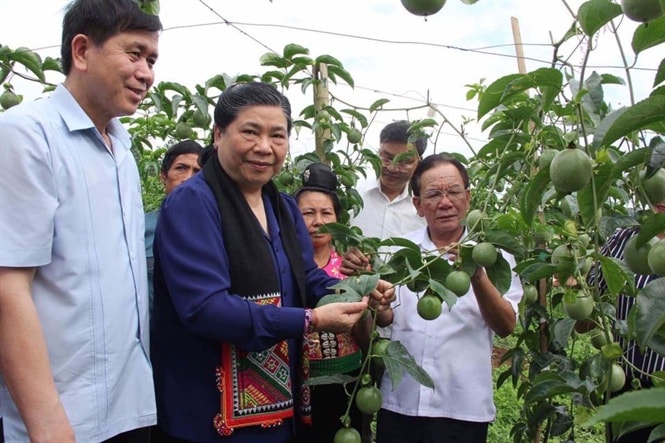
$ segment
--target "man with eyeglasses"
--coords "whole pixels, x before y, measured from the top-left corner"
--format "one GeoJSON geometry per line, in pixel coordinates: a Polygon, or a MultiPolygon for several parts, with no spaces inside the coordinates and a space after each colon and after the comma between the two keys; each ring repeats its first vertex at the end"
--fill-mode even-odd
{"type": "MultiPolygon", "coordinates": [[[[390,339],[400,341],[414,358],[416,363],[428,372],[434,381],[434,389],[423,386],[407,374],[397,386],[393,386],[389,375],[385,374],[381,382],[382,408],[378,413],[376,443],[414,443],[422,441],[483,443],[487,441],[488,425],[495,417],[493,398],[491,357],[494,333],[504,338],[514,330],[517,318],[517,308],[522,292],[518,276],[513,273],[510,287],[504,296],[497,290],[482,267],[477,267],[471,278],[471,289],[458,299],[452,309],[444,304],[442,314],[434,320],[425,320],[417,314],[417,301],[424,294],[411,292],[406,285],[398,287],[393,305],[393,320],[390,326],[390,339]]],[[[413,193],[413,202],[418,214],[426,220],[427,226],[403,236],[421,247],[422,252],[441,251],[451,263],[458,257],[458,243],[464,241],[466,231],[463,222],[470,205],[469,177],[464,165],[456,159],[442,154],[434,154],[423,159],[415,169],[410,182],[413,193]]],[[[515,259],[507,253],[502,254],[512,269],[515,265],[515,259]]]]}
{"type": "Polygon", "coordinates": [[[411,194],[408,188],[408,183],[417,165],[427,146],[427,137],[419,137],[412,141],[408,130],[411,122],[402,120],[391,123],[384,127],[380,134],[380,146],[378,154],[382,163],[380,176],[373,186],[361,194],[364,206],[362,211],[352,220],[350,224],[360,227],[366,237],[375,237],[383,239],[395,236],[400,236],[425,225],[424,219],[417,215],[411,202],[411,194]]]}

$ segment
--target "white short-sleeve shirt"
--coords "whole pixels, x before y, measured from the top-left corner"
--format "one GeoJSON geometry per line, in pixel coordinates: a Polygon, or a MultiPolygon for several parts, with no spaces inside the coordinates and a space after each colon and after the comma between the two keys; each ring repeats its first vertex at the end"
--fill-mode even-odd
{"type": "MultiPolygon", "coordinates": [[[[475,422],[489,422],[495,418],[495,407],[493,401],[492,368],[491,359],[494,334],[483,318],[472,289],[465,295],[459,298],[451,310],[444,302],[442,314],[435,320],[424,320],[417,313],[418,296],[401,285],[397,290],[394,306],[394,319],[390,329],[390,339],[400,341],[414,358],[417,364],[430,374],[435,384],[434,390],[420,384],[407,373],[394,389],[387,373],[383,376],[381,387],[383,399],[382,408],[404,415],[424,417],[442,417],[475,422]]],[[[522,294],[521,284],[517,275],[513,273],[510,289],[503,296],[512,306],[515,313],[522,294]]],[[[432,251],[437,249],[429,237],[426,228],[404,236],[419,245],[423,251],[432,251]]],[[[511,255],[501,252],[511,268],[515,267],[515,260],[511,255]]]]}
{"type": "MultiPolygon", "coordinates": [[[[12,108],[0,116],[0,267],[36,267],[32,293],[44,333],[56,386],[78,441],[100,441],[125,431],[154,424],[156,416],[153,384],[148,352],[149,341],[147,283],[144,241],[144,219],[139,178],[128,133],[116,119],[108,125],[114,153],[109,151],[89,118],[64,86],[60,84],[51,97],[12,108]]],[[[5,441],[27,441],[27,433],[4,383],[0,378],[0,416],[4,416],[5,441]]]]}
{"type": "Polygon", "coordinates": [[[350,224],[361,228],[365,237],[376,237],[382,239],[393,237],[400,237],[408,233],[426,226],[426,220],[418,215],[407,187],[392,201],[381,191],[379,179],[377,180],[361,194],[363,201],[363,208],[358,215],[351,220],[350,224]]]}

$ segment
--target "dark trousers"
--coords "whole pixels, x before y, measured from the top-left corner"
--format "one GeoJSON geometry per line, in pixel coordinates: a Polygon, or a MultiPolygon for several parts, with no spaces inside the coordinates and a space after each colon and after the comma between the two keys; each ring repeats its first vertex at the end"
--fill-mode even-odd
{"type": "Polygon", "coordinates": [[[376,443],[486,443],[489,423],[470,422],[446,418],[416,417],[408,416],[383,409],[378,412],[376,443]]]}
{"type": "Polygon", "coordinates": [[[104,441],[103,443],[150,443],[151,427],[145,427],[128,431],[117,435],[111,438],[104,441]]]}
{"type": "MultiPolygon", "coordinates": [[[[332,443],[336,432],[343,426],[340,418],[346,410],[348,402],[348,398],[342,384],[328,384],[324,385],[311,385],[312,426],[303,426],[302,435],[300,441],[304,442],[321,443],[332,443]]],[[[353,402],[350,410],[351,426],[360,431],[362,422],[362,415],[353,402]]],[[[348,389],[352,389],[351,385],[348,389]]]]}

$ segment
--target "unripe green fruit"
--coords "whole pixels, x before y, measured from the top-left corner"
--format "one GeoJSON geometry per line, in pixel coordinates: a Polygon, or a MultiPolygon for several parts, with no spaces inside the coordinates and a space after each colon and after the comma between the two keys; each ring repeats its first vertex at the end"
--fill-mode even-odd
{"type": "Polygon", "coordinates": [[[401,0],[402,5],[411,13],[415,15],[422,16],[428,16],[437,13],[443,7],[447,0],[401,0]]]}
{"type": "Polygon", "coordinates": [[[425,295],[419,299],[417,305],[417,311],[420,317],[426,320],[433,320],[437,318],[441,315],[442,309],[442,302],[437,296],[433,295],[425,295]]]}
{"type": "Polygon", "coordinates": [[[545,149],[541,154],[538,159],[538,166],[540,170],[548,169],[553,159],[560,151],[553,149],[545,149]]]}
{"type": "Polygon", "coordinates": [[[10,108],[19,104],[21,99],[13,92],[9,90],[5,90],[0,96],[0,107],[6,110],[10,108]]]}
{"type": "Polygon", "coordinates": [[[616,392],[622,389],[626,381],[626,377],[625,372],[621,366],[616,363],[612,363],[610,372],[609,377],[607,389],[611,392],[616,392]]]}
{"type": "Polygon", "coordinates": [[[365,414],[372,415],[380,410],[382,403],[382,395],[379,389],[375,386],[365,386],[360,388],[356,394],[355,401],[356,405],[361,412],[365,414]]]}
{"type": "Polygon", "coordinates": [[[451,271],[447,276],[444,282],[444,286],[459,297],[463,296],[469,291],[470,287],[470,278],[468,274],[463,271],[451,271]]]}
{"type": "Polygon", "coordinates": [[[591,160],[585,152],[579,149],[567,149],[558,153],[553,159],[550,165],[550,178],[556,190],[561,193],[566,194],[581,190],[590,182],[592,174],[592,164],[591,160]]]}
{"type": "Polygon", "coordinates": [[[551,258],[551,263],[555,265],[562,263],[565,258],[573,258],[573,252],[571,248],[568,244],[563,244],[558,246],[553,250],[551,258]]]}
{"type": "Polygon", "coordinates": [[[650,275],[651,273],[651,269],[648,262],[648,257],[651,247],[651,243],[646,243],[639,248],[636,247],[637,236],[632,236],[626,243],[624,249],[624,262],[631,271],[637,274],[650,275]]]}
{"type": "Polygon", "coordinates": [[[525,284],[523,287],[523,299],[525,304],[531,304],[535,302],[538,298],[538,292],[537,288],[533,285],[529,284],[525,284]]]}
{"type": "Polygon", "coordinates": [[[662,239],[657,242],[651,246],[647,257],[647,261],[650,269],[652,273],[661,276],[665,276],[665,239],[662,239]]]}
{"type": "Polygon", "coordinates": [[[180,140],[187,139],[191,137],[192,131],[190,126],[183,122],[180,122],[176,124],[175,131],[175,137],[180,140]]]}
{"type": "Polygon", "coordinates": [[[632,20],[640,22],[647,22],[658,18],[663,14],[663,10],[659,1],[660,0],[622,0],[621,5],[624,14],[632,20]]]}
{"type": "Polygon", "coordinates": [[[583,320],[589,317],[593,310],[595,302],[591,296],[587,295],[578,295],[573,303],[567,302],[565,298],[563,304],[564,310],[571,319],[578,320],[583,320]]]}
{"type": "Polygon", "coordinates": [[[646,195],[650,203],[654,205],[665,201],[665,169],[659,169],[656,173],[649,178],[642,181],[642,185],[646,195]]]}
{"type": "Polygon", "coordinates": [[[484,230],[483,221],[485,217],[484,212],[479,209],[474,209],[469,211],[466,217],[465,222],[467,229],[472,232],[480,232],[484,230]]]}
{"type": "Polygon", "coordinates": [[[362,136],[361,132],[356,129],[352,128],[347,134],[347,138],[350,144],[356,144],[360,142],[362,138],[362,136]]]}
{"type": "Polygon", "coordinates": [[[341,428],[335,433],[333,443],[361,443],[361,437],[359,433],[355,428],[346,427],[341,428]]]}
{"type": "Polygon", "coordinates": [[[472,250],[472,259],[475,264],[479,266],[486,267],[493,266],[496,262],[498,257],[498,253],[496,247],[492,243],[486,242],[482,242],[475,245],[472,250]]]}

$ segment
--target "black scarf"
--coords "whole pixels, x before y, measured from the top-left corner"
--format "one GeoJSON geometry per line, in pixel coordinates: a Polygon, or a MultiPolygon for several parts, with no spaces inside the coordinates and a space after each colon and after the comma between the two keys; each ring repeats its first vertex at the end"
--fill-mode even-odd
{"type": "MultiPolygon", "coordinates": [[[[203,166],[203,174],[206,182],[215,196],[220,214],[225,247],[230,263],[231,292],[244,297],[260,294],[280,292],[278,275],[269,246],[265,240],[263,230],[237,185],[228,175],[220,165],[218,158],[214,156],[203,166]]],[[[305,275],[302,254],[296,234],[294,221],[274,184],[270,182],[262,187],[262,192],[268,195],[280,228],[280,236],[296,283],[295,288],[299,296],[295,299],[301,301],[301,307],[305,307],[305,275]]]]}

